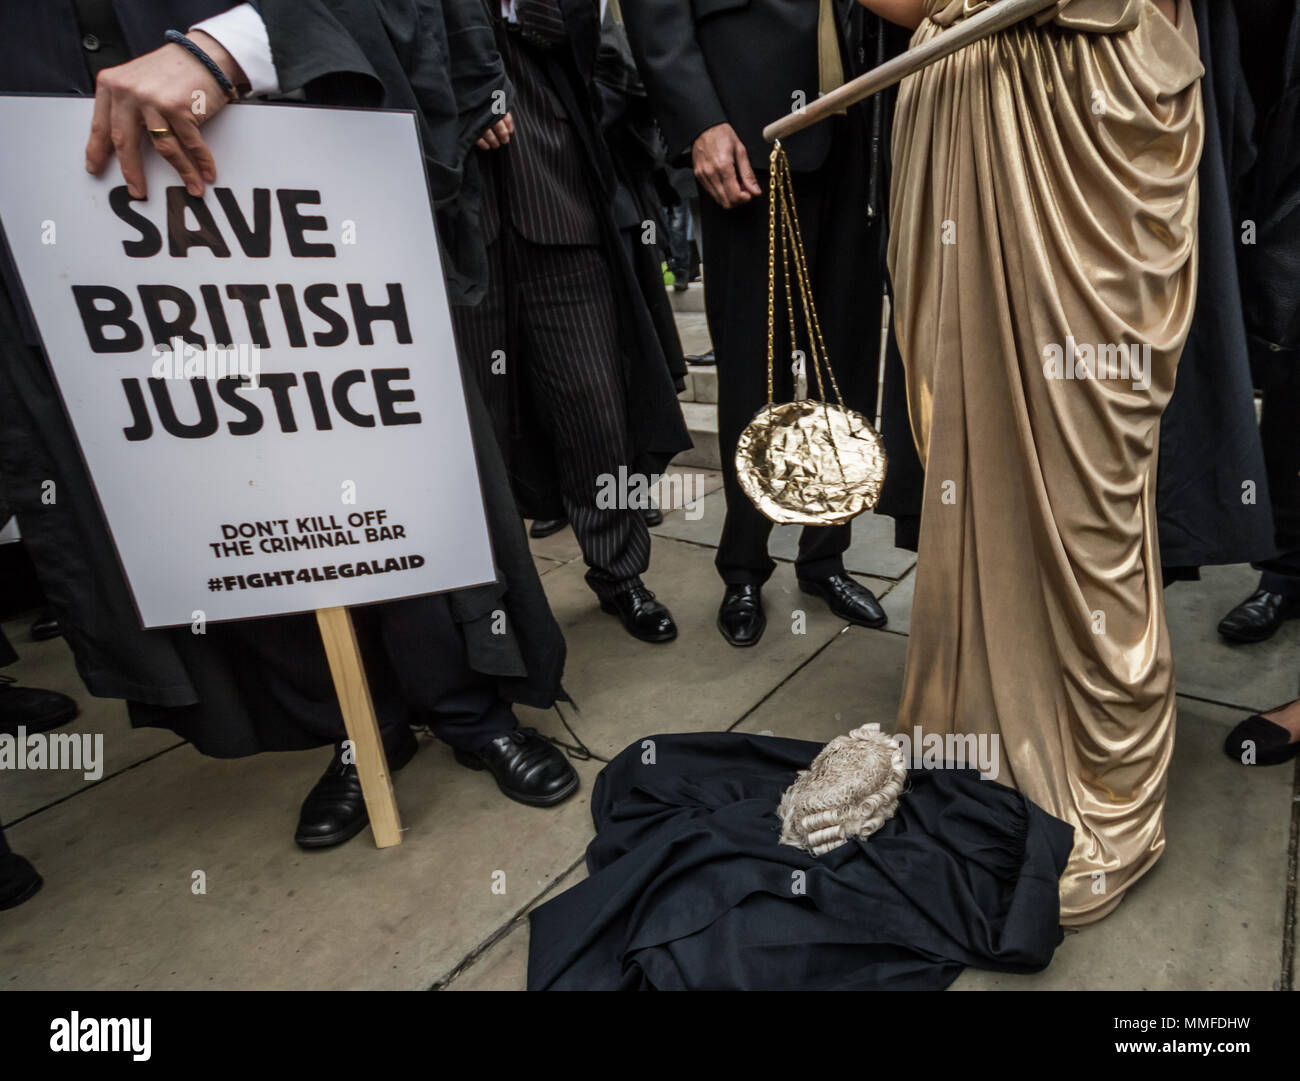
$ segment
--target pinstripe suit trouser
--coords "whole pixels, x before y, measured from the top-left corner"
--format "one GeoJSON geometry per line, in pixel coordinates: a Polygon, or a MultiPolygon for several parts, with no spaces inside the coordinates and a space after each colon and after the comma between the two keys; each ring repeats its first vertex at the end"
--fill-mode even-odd
{"type": "Polygon", "coordinates": [[[618,478],[620,465],[628,469],[632,453],[612,272],[601,249],[595,246],[538,244],[525,239],[505,221],[496,240],[489,245],[490,286],[479,306],[452,308],[459,345],[478,380],[504,452],[508,451],[512,380],[519,380],[520,399],[538,411],[540,426],[551,439],[563,503],[587,565],[587,583],[603,599],[637,578],[649,565],[650,533],[636,508],[597,506],[602,477],[618,478]]]}

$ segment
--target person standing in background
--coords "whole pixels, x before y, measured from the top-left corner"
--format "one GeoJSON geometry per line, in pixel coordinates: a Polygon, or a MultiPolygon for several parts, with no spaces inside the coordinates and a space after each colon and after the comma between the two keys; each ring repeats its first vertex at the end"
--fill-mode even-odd
{"type": "MultiPolygon", "coordinates": [[[[766,400],[768,232],[768,148],[761,135],[764,125],[839,85],[864,67],[863,12],[847,0],[623,0],[623,15],[634,54],[674,160],[689,155],[701,193],[702,242],[707,254],[705,305],[718,373],[718,426],[727,513],[715,563],[725,586],[717,624],[726,641],[739,647],[756,645],[767,626],[760,591],[776,566],[767,549],[772,524],[750,501],[737,482],[734,460],[739,435],[766,400]]],[[[883,216],[869,217],[867,189],[870,171],[864,107],[854,106],[845,114],[793,136],[785,145],[824,338],[846,405],[873,417],[884,270],[881,256],[883,216]]],[[[850,526],[803,528],[795,568],[801,590],[823,598],[836,616],[861,626],[882,627],[887,619],[874,594],[846,573],[842,559],[851,539],[850,526]]],[[[794,357],[776,367],[778,401],[794,398],[794,357]]],[[[784,312],[777,313],[776,342],[789,341],[784,312]]]]}
{"type": "Polygon", "coordinates": [[[452,308],[459,346],[477,377],[501,442],[522,514],[537,519],[569,519],[589,570],[586,579],[604,611],[617,615],[628,633],[643,641],[662,644],[677,637],[674,618],[640,579],[650,560],[650,535],[640,507],[623,498],[608,506],[601,494],[623,474],[657,475],[690,443],[656,328],[625,251],[614,209],[615,171],[601,132],[592,83],[600,37],[596,5],[575,0],[496,0],[491,12],[505,70],[514,90],[511,140],[478,152],[484,176],[484,225],[490,269],[487,295],[479,304],[452,308]]]}

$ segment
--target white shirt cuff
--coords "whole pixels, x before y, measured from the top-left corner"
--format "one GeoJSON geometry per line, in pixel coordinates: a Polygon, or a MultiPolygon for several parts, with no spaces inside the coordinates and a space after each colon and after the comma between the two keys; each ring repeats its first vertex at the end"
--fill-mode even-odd
{"type": "Polygon", "coordinates": [[[243,3],[223,13],[202,21],[190,28],[201,30],[219,42],[231,55],[242,69],[253,94],[279,94],[280,88],[266,28],[261,16],[249,3],[243,3]]]}

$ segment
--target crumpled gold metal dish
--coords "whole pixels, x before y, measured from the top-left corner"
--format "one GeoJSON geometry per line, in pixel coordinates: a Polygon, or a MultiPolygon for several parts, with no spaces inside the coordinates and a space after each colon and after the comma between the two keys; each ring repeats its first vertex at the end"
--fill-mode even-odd
{"type": "Polygon", "coordinates": [[[744,492],[765,516],[778,524],[835,525],[846,522],[877,504],[886,471],[886,458],[881,438],[864,415],[842,406],[805,399],[762,408],[739,437],[735,460],[739,482],[744,492]]]}

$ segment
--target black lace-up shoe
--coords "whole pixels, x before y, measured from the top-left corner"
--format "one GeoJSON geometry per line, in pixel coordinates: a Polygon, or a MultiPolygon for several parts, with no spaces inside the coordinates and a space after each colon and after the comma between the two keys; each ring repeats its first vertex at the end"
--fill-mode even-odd
{"type": "Polygon", "coordinates": [[[677,628],[669,609],[655,599],[655,595],[639,581],[635,580],[600,602],[602,610],[618,616],[629,634],[643,641],[654,643],[669,642],[677,637],[677,628]]]}
{"type": "Polygon", "coordinates": [[[804,593],[820,597],[825,600],[834,615],[856,625],[872,628],[881,628],[887,623],[887,616],[872,591],[842,572],[819,580],[799,580],[799,587],[804,593]]]}
{"type": "Polygon", "coordinates": [[[760,586],[751,584],[727,585],[719,610],[717,624],[720,631],[727,642],[736,647],[747,647],[755,645],[761,638],[766,626],[766,618],[763,610],[760,586]]]}
{"type": "Polygon", "coordinates": [[[1222,637],[1230,641],[1248,644],[1262,642],[1273,636],[1286,620],[1300,616],[1300,604],[1280,594],[1261,589],[1235,607],[1219,622],[1218,631],[1222,637]]]}
{"type": "Polygon", "coordinates": [[[524,728],[500,735],[478,751],[454,750],[454,756],[457,762],[471,769],[490,771],[502,793],[511,799],[530,806],[549,807],[564,801],[577,790],[579,783],[578,775],[561,750],[545,739],[533,728],[524,728]]]}
{"type": "Polygon", "coordinates": [[[74,700],[61,693],[44,689],[18,686],[12,677],[0,675],[0,733],[16,736],[20,727],[29,733],[44,732],[70,722],[78,715],[78,707],[74,700]]]}
{"type": "MultiPolygon", "coordinates": [[[[369,822],[356,764],[343,764],[341,748],[337,748],[333,760],[303,802],[295,837],[296,844],[307,849],[332,847],[346,842],[364,829],[369,822]]],[[[389,770],[396,772],[408,764],[418,748],[418,741],[409,729],[404,729],[405,737],[396,748],[388,753],[389,770]]]]}

